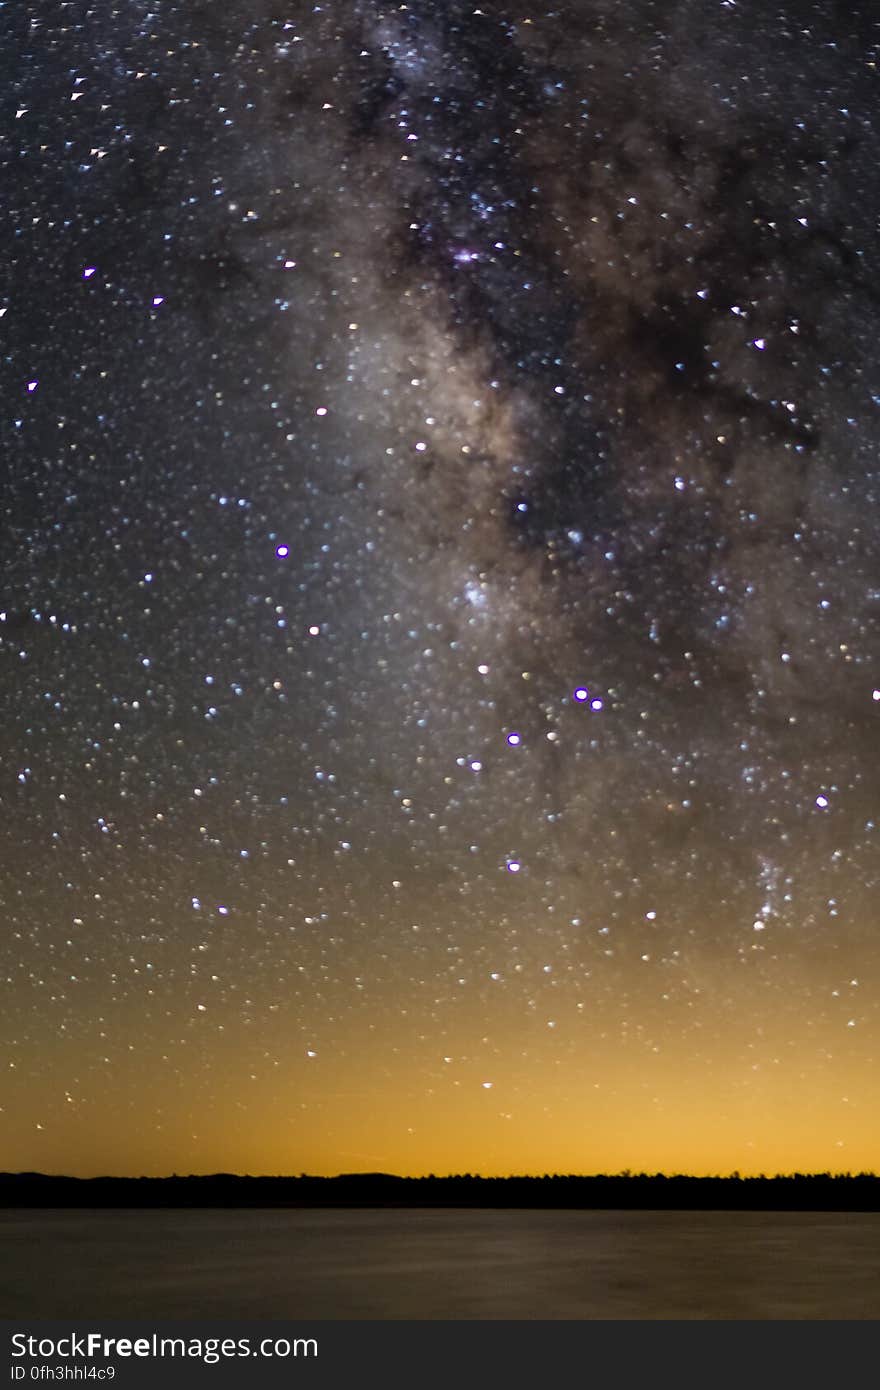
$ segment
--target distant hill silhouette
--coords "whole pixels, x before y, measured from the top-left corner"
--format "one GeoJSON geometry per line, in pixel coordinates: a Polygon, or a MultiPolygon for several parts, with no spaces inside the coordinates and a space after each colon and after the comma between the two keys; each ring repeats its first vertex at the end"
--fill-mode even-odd
{"type": "Polygon", "coordinates": [[[134,1208],[385,1207],[607,1209],[880,1211],[880,1178],[874,1174],[795,1174],[741,1178],[738,1174],[722,1177],[652,1174],[511,1176],[482,1178],[471,1174],[410,1178],[381,1173],[345,1174],[333,1177],[254,1176],[223,1173],[156,1178],[100,1177],[85,1179],[28,1172],[0,1174],[0,1208],[134,1208]]]}

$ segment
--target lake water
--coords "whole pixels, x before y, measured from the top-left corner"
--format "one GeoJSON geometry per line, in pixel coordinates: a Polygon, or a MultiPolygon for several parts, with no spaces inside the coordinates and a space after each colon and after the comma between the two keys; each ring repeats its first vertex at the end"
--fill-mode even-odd
{"type": "Polygon", "coordinates": [[[820,1213],[479,1210],[272,1210],[76,1210],[0,1211],[0,1317],[84,1318],[92,1316],[324,1319],[864,1319],[880,1317],[880,1214],[820,1213]]]}

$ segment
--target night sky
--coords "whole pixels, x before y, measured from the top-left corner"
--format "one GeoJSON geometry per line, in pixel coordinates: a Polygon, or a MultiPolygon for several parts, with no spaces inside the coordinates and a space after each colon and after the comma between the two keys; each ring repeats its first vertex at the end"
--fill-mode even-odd
{"type": "Polygon", "coordinates": [[[634,0],[513,7],[503,0],[307,3],[9,0],[0,5],[0,403],[0,980],[0,1168],[60,1172],[441,1172],[854,1170],[878,1168],[880,728],[880,271],[878,267],[880,23],[831,0],[634,0]]]}

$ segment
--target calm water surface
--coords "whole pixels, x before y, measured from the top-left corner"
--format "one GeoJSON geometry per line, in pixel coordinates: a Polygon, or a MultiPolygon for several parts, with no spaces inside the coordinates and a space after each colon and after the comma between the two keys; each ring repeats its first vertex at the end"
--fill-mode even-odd
{"type": "Polygon", "coordinates": [[[400,1210],[282,1210],[62,1211],[0,1211],[0,1317],[249,1317],[297,1319],[695,1319],[863,1319],[880,1317],[880,1214],[827,1213],[400,1210]]]}

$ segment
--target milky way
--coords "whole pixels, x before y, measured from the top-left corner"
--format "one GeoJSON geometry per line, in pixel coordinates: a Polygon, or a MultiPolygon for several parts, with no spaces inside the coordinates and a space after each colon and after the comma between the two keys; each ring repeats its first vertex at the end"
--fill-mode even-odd
{"type": "Polygon", "coordinates": [[[361,1160],[415,1172],[433,1167],[873,1165],[872,1074],[877,1045],[878,551],[877,25],[830,4],[564,4],[552,11],[420,1],[397,7],[355,1],[297,10],[73,4],[6,18],[3,285],[2,795],[11,1166],[149,1171],[230,1167],[335,1170],[361,1160]]]}

